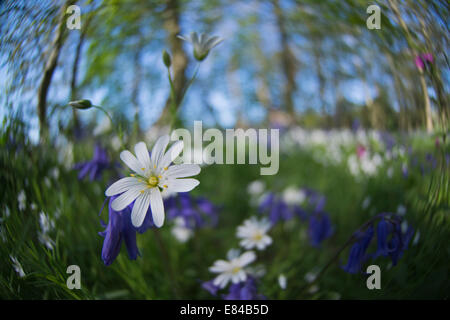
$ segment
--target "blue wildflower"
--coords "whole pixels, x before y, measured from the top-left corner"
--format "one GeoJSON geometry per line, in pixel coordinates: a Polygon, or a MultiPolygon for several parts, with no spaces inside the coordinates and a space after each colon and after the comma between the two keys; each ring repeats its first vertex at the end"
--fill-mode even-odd
{"type": "Polygon", "coordinates": [[[359,242],[355,242],[357,243],[354,243],[350,250],[349,258],[346,266],[343,267],[343,270],[349,273],[356,273],[360,272],[361,266],[361,245],[359,242]]]}
{"type": "Polygon", "coordinates": [[[392,231],[392,224],[383,217],[379,222],[377,226],[377,249],[374,255],[374,258],[376,258],[380,256],[380,255],[386,257],[389,255],[388,238],[392,231]]]}
{"type": "Polygon", "coordinates": [[[391,151],[394,146],[396,142],[395,139],[390,133],[386,132],[381,132],[380,136],[385,145],[386,149],[386,150],[391,151]]]}
{"type": "Polygon", "coordinates": [[[321,242],[331,236],[333,232],[333,228],[329,217],[327,213],[321,211],[317,211],[312,214],[309,219],[309,226],[308,233],[311,245],[316,247],[320,246],[321,242]]]}
{"type": "Polygon", "coordinates": [[[359,120],[358,119],[354,119],[352,123],[352,130],[353,132],[357,132],[361,127],[361,124],[359,120]]]}
{"type": "Polygon", "coordinates": [[[357,240],[354,244],[350,250],[349,258],[346,266],[343,267],[343,270],[349,273],[358,273],[361,271],[361,267],[363,263],[368,257],[366,253],[374,234],[374,228],[372,224],[363,232],[357,232],[355,236],[356,236],[357,240]]]}
{"type": "Polygon", "coordinates": [[[164,200],[164,204],[167,213],[168,219],[173,219],[180,217],[184,219],[186,227],[193,229],[203,227],[207,225],[214,226],[218,223],[218,207],[204,197],[195,197],[187,193],[178,193],[178,194],[170,197],[164,200]]]}
{"type": "Polygon", "coordinates": [[[202,283],[202,288],[209,292],[211,295],[216,296],[219,289],[220,289],[219,286],[214,285],[214,278],[213,280],[207,281],[202,283]]]}
{"type": "Polygon", "coordinates": [[[147,214],[142,227],[136,228],[132,225],[131,218],[132,203],[121,211],[115,211],[111,206],[112,201],[118,197],[114,196],[109,199],[109,220],[107,225],[101,221],[102,226],[106,229],[98,234],[105,238],[104,241],[101,255],[105,265],[110,265],[116,258],[120,252],[122,242],[125,242],[129,258],[134,261],[140,253],[139,252],[136,241],[136,231],[141,233],[153,226],[153,222],[151,219],[152,214],[147,214]]]}
{"type": "Polygon", "coordinates": [[[272,193],[270,193],[265,196],[259,207],[259,211],[262,213],[268,213],[269,219],[273,225],[280,221],[286,221],[292,219],[294,215],[294,213],[284,201],[272,193]]]}
{"type": "Polygon", "coordinates": [[[389,244],[389,254],[391,258],[393,266],[397,264],[399,259],[403,254],[404,250],[406,250],[411,239],[414,233],[413,228],[409,225],[405,233],[402,233],[401,227],[400,223],[396,223],[394,230],[394,234],[389,244]]]}
{"type": "Polygon", "coordinates": [[[377,225],[377,248],[374,254],[366,254],[366,253],[374,234],[373,224],[371,224],[363,234],[358,231],[354,236],[358,239],[350,250],[349,258],[346,266],[342,267],[346,272],[353,273],[359,272],[363,263],[369,258],[375,259],[381,256],[386,257],[390,257],[394,267],[397,264],[399,259],[407,248],[414,234],[414,229],[409,225],[403,233],[401,224],[402,220],[399,216],[393,215],[389,217],[390,214],[384,213],[379,215],[380,219],[377,225]]]}
{"type": "Polygon", "coordinates": [[[94,150],[94,154],[92,160],[78,163],[74,165],[74,170],[79,170],[78,179],[83,179],[88,173],[91,181],[96,180],[101,178],[101,175],[104,170],[110,167],[110,161],[107,154],[106,150],[101,147],[100,145],[96,144],[94,150]]]}
{"type": "Polygon", "coordinates": [[[224,300],[260,300],[266,298],[262,295],[257,293],[257,286],[255,277],[248,276],[245,282],[236,283],[231,285],[229,289],[229,293],[223,296],[224,300]]]}

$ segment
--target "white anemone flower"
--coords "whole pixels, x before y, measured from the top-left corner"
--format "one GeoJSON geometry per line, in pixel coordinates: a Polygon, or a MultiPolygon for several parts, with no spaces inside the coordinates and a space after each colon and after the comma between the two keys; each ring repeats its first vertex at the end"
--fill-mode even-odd
{"type": "Polygon", "coordinates": [[[112,202],[111,207],[116,211],[120,211],[124,209],[134,201],[131,216],[133,226],[140,227],[143,222],[149,207],[151,208],[153,220],[154,224],[158,227],[163,226],[165,215],[161,190],[168,192],[189,192],[199,184],[198,180],[190,178],[184,179],[179,179],[197,175],[200,171],[200,167],[195,164],[186,164],[170,165],[175,158],[177,158],[183,149],[183,141],[177,141],[165,152],[169,142],[169,135],[163,135],[156,142],[153,148],[150,156],[147,148],[145,142],[140,142],[135,145],[136,157],[128,150],[122,151],[120,155],[121,160],[130,168],[135,172],[129,177],[123,178],[111,185],[105,192],[106,197],[121,194],[112,202]]]}
{"type": "Polygon", "coordinates": [[[266,247],[272,243],[271,237],[267,235],[267,231],[269,230],[271,226],[270,222],[266,219],[258,220],[254,217],[244,221],[243,225],[239,226],[237,230],[237,237],[241,239],[240,245],[246,249],[258,248],[258,250],[262,250],[266,247]]]}
{"type": "Polygon", "coordinates": [[[223,39],[217,36],[213,36],[211,37],[203,33],[199,35],[195,32],[191,32],[188,37],[178,36],[178,38],[191,43],[194,48],[194,56],[198,61],[202,61],[206,58],[210,51],[212,49],[223,41],[223,39]]]}
{"type": "Polygon", "coordinates": [[[241,255],[233,258],[228,261],[224,260],[219,260],[215,262],[213,266],[208,269],[214,273],[220,273],[213,281],[214,285],[223,288],[231,281],[233,283],[237,283],[245,281],[247,278],[247,272],[245,269],[246,266],[251,263],[256,259],[256,254],[252,251],[247,251],[241,255]]]}

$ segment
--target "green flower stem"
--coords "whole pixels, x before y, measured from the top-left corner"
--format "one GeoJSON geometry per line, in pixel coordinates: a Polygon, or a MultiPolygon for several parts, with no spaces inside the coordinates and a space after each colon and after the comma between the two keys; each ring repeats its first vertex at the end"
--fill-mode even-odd
{"type": "MultiPolygon", "coordinates": [[[[97,109],[101,111],[107,116],[111,123],[111,125],[114,129],[114,123],[112,118],[106,109],[103,108],[103,107],[95,105],[92,105],[92,107],[97,109]]],[[[121,144],[121,148],[124,150],[125,149],[125,145],[123,141],[123,132],[122,127],[123,126],[119,125],[117,133],[121,144]]]]}
{"type": "Polygon", "coordinates": [[[178,103],[175,90],[173,80],[170,73],[170,69],[168,68],[167,67],[168,72],[168,76],[170,87],[171,107],[170,105],[172,119],[170,125],[171,129],[176,121],[180,107],[188,90],[192,84],[195,80],[199,71],[200,63],[197,63],[194,73],[190,80],[188,81],[186,86],[182,92],[181,97],[180,95],[178,103]]]}
{"type": "MultiPolygon", "coordinates": [[[[304,286],[299,290],[300,292],[301,293],[308,289],[318,282],[319,280],[324,274],[327,270],[337,259],[340,255],[349,245],[353,243],[356,238],[356,233],[355,231],[349,238],[327,263],[317,275],[313,281],[309,283],[304,286]]],[[[357,230],[362,230],[366,228],[377,219],[381,217],[383,215],[377,215],[370,219],[358,228],[357,230]]]]}
{"type": "Polygon", "coordinates": [[[179,298],[179,292],[175,274],[171,264],[170,261],[169,255],[167,253],[166,246],[165,248],[164,242],[157,228],[152,228],[160,250],[164,263],[169,274],[169,278],[171,283],[171,285],[175,298],[179,298]]]}

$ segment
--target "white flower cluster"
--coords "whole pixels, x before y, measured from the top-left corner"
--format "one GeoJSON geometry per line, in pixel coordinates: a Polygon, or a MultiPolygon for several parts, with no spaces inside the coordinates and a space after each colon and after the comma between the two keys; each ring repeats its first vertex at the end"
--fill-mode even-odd
{"type": "Polygon", "coordinates": [[[44,212],[40,212],[39,219],[40,229],[38,233],[38,237],[40,242],[48,248],[48,249],[53,250],[55,243],[51,238],[49,234],[55,227],[54,221],[46,214],[44,212]]]}

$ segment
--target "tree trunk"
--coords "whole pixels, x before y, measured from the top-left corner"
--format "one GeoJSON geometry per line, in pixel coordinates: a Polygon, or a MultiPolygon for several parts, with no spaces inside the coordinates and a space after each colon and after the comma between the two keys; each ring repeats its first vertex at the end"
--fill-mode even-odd
{"type": "Polygon", "coordinates": [[[282,10],[279,5],[279,0],[273,0],[274,12],[276,17],[277,25],[281,40],[281,57],[282,69],[286,82],[284,86],[283,99],[285,108],[290,115],[295,116],[295,111],[293,99],[293,94],[296,89],[295,76],[295,59],[289,47],[288,40],[288,34],[285,27],[285,23],[283,15],[282,10]]]}
{"type": "MultiPolygon", "coordinates": [[[[179,0],[169,0],[166,8],[164,12],[165,19],[164,26],[168,34],[167,39],[171,50],[172,62],[172,66],[171,64],[176,100],[176,107],[179,108],[183,91],[187,83],[186,75],[185,74],[188,63],[188,59],[186,54],[183,49],[181,40],[176,37],[181,31],[179,22],[180,18],[179,5],[179,0]]],[[[171,99],[169,96],[162,113],[157,123],[159,125],[166,125],[170,123],[171,113],[171,99]]]]}
{"type": "Polygon", "coordinates": [[[41,141],[47,140],[48,135],[48,125],[46,117],[47,101],[47,95],[56,66],[63,42],[64,31],[66,27],[65,22],[65,14],[67,7],[71,5],[75,1],[71,0],[68,0],[61,9],[56,32],[52,45],[52,50],[49,59],[46,64],[44,70],[43,75],[38,91],[38,101],[37,106],[39,119],[40,129],[40,137],[41,141]]]}
{"type": "Polygon", "coordinates": [[[131,91],[131,102],[134,108],[134,115],[133,132],[137,137],[140,131],[139,118],[139,108],[140,110],[139,101],[139,93],[140,85],[142,77],[141,66],[140,60],[141,56],[142,47],[138,47],[134,55],[134,74],[132,86],[131,91]]]}

